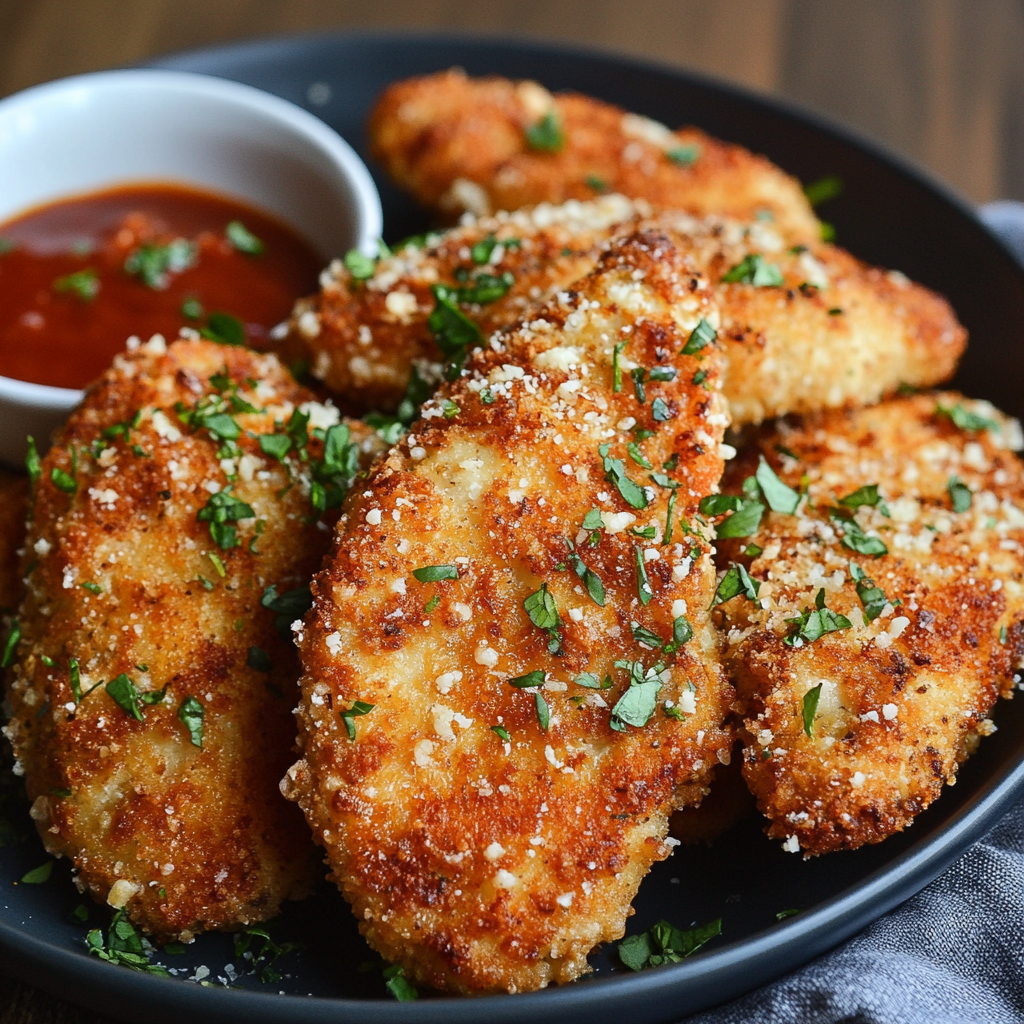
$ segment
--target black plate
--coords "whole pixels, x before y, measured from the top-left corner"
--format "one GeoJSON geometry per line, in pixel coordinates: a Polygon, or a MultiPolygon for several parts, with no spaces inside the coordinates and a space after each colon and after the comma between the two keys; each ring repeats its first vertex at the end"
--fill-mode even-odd
{"type": "MultiPolygon", "coordinates": [[[[277,939],[302,941],[308,948],[281,961],[287,976],[270,986],[243,975],[240,992],[180,984],[115,968],[83,955],[84,927],[63,920],[77,902],[66,866],[58,865],[48,885],[16,885],[12,882],[44,859],[35,839],[0,853],[0,946],[4,967],[70,999],[127,1019],[177,1024],[182,1018],[216,1022],[395,1022],[556,1021],[560,1024],[664,1021],[727,1000],[794,968],[840,942],[919,890],[984,833],[1024,790],[1024,699],[998,708],[999,733],[986,740],[939,803],[918,818],[914,828],[877,846],[805,862],[766,840],[754,819],[723,837],[712,850],[683,851],[654,869],[641,888],[629,931],[640,931],[664,915],[683,927],[722,916],[723,936],[685,963],[633,975],[616,968],[607,950],[591,958],[598,969],[593,980],[529,995],[396,1003],[385,993],[378,973],[358,973],[357,966],[369,956],[344,901],[326,883],[314,899],[290,907],[272,927],[277,939]],[[777,924],[777,911],[800,907],[802,914],[777,924]]],[[[1019,339],[1024,331],[1024,273],[960,199],[879,147],[805,112],[707,79],[613,56],[528,42],[413,35],[352,34],[308,36],[237,45],[165,58],[157,66],[219,75],[263,88],[313,110],[365,154],[363,120],[374,97],[392,80],[458,65],[470,72],[535,78],[553,89],[577,89],[674,125],[692,123],[760,152],[806,181],[838,173],[847,190],[825,210],[842,244],[866,260],[897,269],[949,296],[973,338],[956,383],[971,395],[988,398],[1015,415],[1024,414],[1019,339]]],[[[182,958],[162,957],[167,965],[209,966],[214,981],[234,959],[229,937],[205,935],[182,958]]],[[[427,226],[423,214],[378,176],[389,238],[404,236],[427,226]]],[[[107,915],[93,909],[95,924],[107,915]]]]}

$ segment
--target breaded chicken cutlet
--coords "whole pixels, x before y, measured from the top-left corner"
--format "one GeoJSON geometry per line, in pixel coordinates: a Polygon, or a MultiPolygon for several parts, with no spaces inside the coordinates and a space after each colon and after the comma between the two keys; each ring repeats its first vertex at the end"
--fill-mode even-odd
{"type": "Polygon", "coordinates": [[[767,833],[808,856],[875,843],[906,827],[954,780],[959,765],[994,727],[988,717],[998,696],[1009,696],[1024,660],[1024,471],[1012,450],[1021,446],[1020,427],[985,403],[968,401],[953,392],[900,398],[860,411],[836,412],[764,429],[727,471],[722,490],[745,498],[719,526],[719,554],[733,560],[718,590],[727,657],[746,731],[744,775],[769,823],[767,833]]]}
{"type": "Polygon", "coordinates": [[[299,813],[280,796],[278,782],[294,756],[294,704],[299,668],[287,626],[309,606],[302,589],[321,562],[342,492],[356,470],[362,433],[331,425],[339,415],[296,384],[275,357],[201,341],[179,341],[167,347],[159,336],[124,356],[90,389],[41,464],[29,462],[36,480],[23,569],[28,591],[19,615],[21,637],[9,693],[14,715],[6,731],[25,774],[33,817],[49,852],[71,858],[79,887],[118,908],[159,939],[187,939],[201,930],[235,927],[274,916],[283,900],[307,893],[315,873],[314,849],[299,813]]]}
{"type": "Polygon", "coordinates": [[[379,99],[367,122],[372,154],[395,181],[425,205],[453,221],[464,212],[482,215],[538,204],[591,199],[603,192],[614,192],[697,215],[718,214],[746,220],[769,216],[788,239],[801,242],[819,237],[820,227],[798,182],[763,157],[714,138],[693,127],[674,132],[658,122],[575,92],[553,95],[537,83],[492,77],[472,79],[456,69],[394,83],[379,99]]]}
{"type": "Polygon", "coordinates": [[[333,552],[314,584],[315,602],[299,644],[304,666],[300,715],[303,757],[287,775],[285,791],[301,805],[369,944],[429,986],[458,992],[524,991],[579,977],[593,946],[622,935],[633,896],[652,862],[668,856],[668,813],[701,799],[713,765],[729,757],[733,737],[721,726],[733,695],[724,679],[708,610],[716,581],[708,545],[693,518],[699,496],[719,481],[725,410],[719,391],[721,360],[706,323],[715,313],[706,282],[664,236],[645,232],[613,246],[577,288],[471,357],[463,374],[423,406],[421,418],[356,492],[340,522],[333,552]],[[618,358],[625,349],[650,380],[642,399],[623,376],[618,358]]]}
{"type": "Polygon", "coordinates": [[[648,204],[610,195],[593,202],[547,206],[473,220],[449,232],[432,234],[374,262],[356,261],[354,271],[338,260],[323,274],[320,294],[297,304],[284,345],[289,360],[305,355],[315,376],[347,403],[395,410],[409,386],[439,379],[442,359],[457,363],[467,351],[590,271],[611,239],[636,229],[664,231],[715,285],[726,361],[724,388],[734,426],[782,415],[872,402],[901,385],[932,386],[952,376],[967,336],[944,299],[900,275],[871,268],[835,246],[817,242],[789,248],[772,227],[715,218],[696,219],[680,213],[653,214],[648,204]]]}

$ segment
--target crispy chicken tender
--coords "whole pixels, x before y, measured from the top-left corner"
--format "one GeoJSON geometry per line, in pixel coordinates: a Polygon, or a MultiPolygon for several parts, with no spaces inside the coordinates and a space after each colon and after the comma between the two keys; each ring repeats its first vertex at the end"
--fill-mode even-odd
{"type": "Polygon", "coordinates": [[[632,899],[651,863],[668,855],[667,828],[670,809],[700,801],[713,765],[729,757],[732,737],[721,725],[733,695],[722,674],[708,610],[715,582],[708,543],[687,525],[700,494],[718,482],[725,411],[719,392],[721,357],[712,343],[695,355],[678,354],[701,317],[714,315],[706,282],[664,237],[647,232],[616,245],[575,291],[472,356],[465,373],[422,407],[422,417],[359,491],[340,522],[333,553],[314,585],[315,603],[299,645],[305,670],[299,714],[304,756],[288,774],[284,789],[301,804],[369,944],[428,986],[462,992],[530,990],[578,978],[594,945],[621,936],[632,899]],[[627,371],[642,365],[653,377],[639,403],[627,371]],[[657,485],[626,451],[627,443],[663,477],[657,485]],[[691,382],[697,370],[706,374],[705,388],[691,382]]]}
{"type": "Polygon", "coordinates": [[[372,153],[397,183],[429,207],[453,220],[464,212],[480,215],[541,203],[591,199],[605,190],[648,200],[660,206],[700,215],[714,213],[746,219],[769,215],[787,236],[798,241],[819,237],[819,225],[798,182],[763,157],[689,127],[673,132],[658,122],[586,96],[566,92],[555,97],[536,82],[495,77],[472,79],[457,69],[395,83],[383,93],[367,123],[372,153]]]}
{"type": "Polygon", "coordinates": [[[441,355],[436,336],[444,337],[444,325],[432,324],[436,285],[462,290],[459,309],[478,325],[481,340],[591,270],[610,239],[627,231],[653,229],[666,232],[716,286],[727,365],[724,389],[734,424],[756,423],[774,416],[873,402],[902,383],[930,387],[953,375],[967,335],[944,299],[898,274],[871,268],[837,247],[818,242],[789,249],[774,227],[715,218],[697,219],[676,212],[653,215],[649,204],[608,196],[592,202],[547,206],[478,219],[378,261],[370,278],[357,281],[339,260],[324,274],[321,294],[298,304],[290,324],[288,358],[307,357],[316,376],[345,401],[388,409],[398,406],[415,365],[428,380],[437,380],[441,355]]]}
{"type": "MultiPolygon", "coordinates": [[[[768,834],[809,855],[874,843],[908,826],[955,778],[959,765],[994,727],[988,717],[998,696],[1010,696],[1024,655],[1024,474],[1011,449],[1021,447],[1020,427],[985,403],[942,392],[900,399],[855,412],[835,413],[765,429],[726,475],[723,490],[738,493],[741,479],[756,472],[761,456],[789,488],[808,487],[795,515],[769,511],[750,537],[719,543],[726,556],[748,563],[751,579],[761,582],[756,604],[741,593],[721,605],[731,671],[746,727],[745,777],[769,821],[768,834]],[[739,552],[751,543],[764,550],[750,561],[739,552]]],[[[793,497],[777,490],[762,462],[762,488],[768,500],[785,506],[793,497]]]]}
{"type": "Polygon", "coordinates": [[[28,591],[19,615],[22,637],[9,694],[14,716],[6,732],[24,771],[34,819],[49,852],[72,858],[80,888],[118,908],[160,939],[187,938],[204,929],[231,928],[272,917],[284,899],[305,895],[314,876],[314,847],[296,809],[279,797],[278,780],[293,758],[297,658],[291,643],[275,629],[275,609],[288,625],[287,608],[261,608],[265,587],[276,587],[278,596],[307,584],[329,544],[328,525],[310,521],[309,475],[324,446],[311,439],[308,463],[295,457],[301,438],[293,411],[304,408],[321,428],[339,415],[294,382],[275,357],[206,342],[179,341],[167,347],[159,336],[116,361],[76,410],[41,465],[24,563],[28,591]],[[260,449],[269,436],[283,462],[260,449]]]}

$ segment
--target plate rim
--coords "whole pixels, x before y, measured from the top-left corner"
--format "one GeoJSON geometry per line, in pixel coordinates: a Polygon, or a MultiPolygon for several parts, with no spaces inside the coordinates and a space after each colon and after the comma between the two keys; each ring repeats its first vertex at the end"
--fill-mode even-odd
{"type": "MultiPolygon", "coordinates": [[[[837,946],[921,890],[994,825],[1015,800],[1024,795],[1024,755],[999,767],[934,835],[917,842],[890,861],[807,912],[754,933],[720,950],[711,948],[677,964],[624,976],[609,976],[537,992],[473,997],[443,996],[405,1004],[385,999],[356,999],[171,985],[175,980],[116,969],[81,952],[52,944],[0,920],[0,948],[6,955],[0,969],[90,1008],[126,1019],[179,1024],[181,1012],[200,1012],[211,1022],[278,1019],[303,1024],[361,1020],[371,1024],[448,1024],[487,1016],[497,1024],[536,1017],[588,1024],[595,1009],[629,999],[635,1022],[666,1020],[670,997],[681,989],[703,983],[707,996],[689,1003],[687,1013],[722,1005],[788,973],[837,946]],[[747,967],[747,978],[740,989],[727,982],[740,965],[747,967]]],[[[1024,279],[1024,271],[1006,244],[985,226],[966,197],[912,159],[844,122],[785,99],[699,71],[605,48],[519,34],[409,29],[358,29],[302,32],[257,37],[178,51],[135,65],[181,69],[193,59],[217,60],[335,41],[342,44],[493,47],[602,62],[674,78],[795,120],[863,153],[932,193],[948,207],[977,226],[1024,279]]]]}

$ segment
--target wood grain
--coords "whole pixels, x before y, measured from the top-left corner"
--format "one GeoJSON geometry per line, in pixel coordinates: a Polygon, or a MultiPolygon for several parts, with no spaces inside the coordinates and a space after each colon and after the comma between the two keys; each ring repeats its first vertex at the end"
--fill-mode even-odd
{"type": "MultiPolygon", "coordinates": [[[[367,27],[448,28],[572,40],[695,69],[802,102],[846,121],[918,161],[976,202],[1001,197],[1024,199],[1024,6],[1017,0],[769,0],[473,0],[221,0],[0,0],[0,96],[60,76],[139,62],[160,53],[237,39],[291,32],[367,27]]],[[[75,1007],[15,980],[0,977],[0,1024],[110,1024],[109,1019],[75,1007]]]]}

